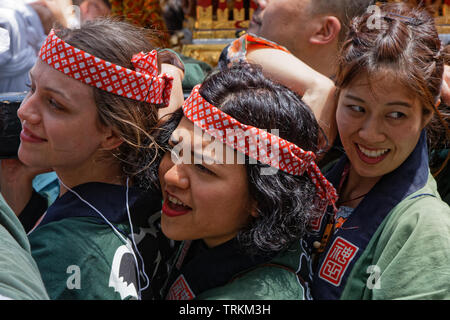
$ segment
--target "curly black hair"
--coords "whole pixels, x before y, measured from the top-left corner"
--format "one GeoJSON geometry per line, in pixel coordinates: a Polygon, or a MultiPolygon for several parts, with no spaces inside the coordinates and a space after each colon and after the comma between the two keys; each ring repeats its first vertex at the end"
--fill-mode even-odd
{"type": "MultiPolygon", "coordinates": [[[[241,64],[209,75],[204,81],[199,91],[202,96],[210,103],[242,123],[267,130],[278,129],[280,137],[293,143],[305,150],[317,152],[320,130],[314,115],[310,109],[295,92],[266,78],[258,66],[247,64],[241,64]]],[[[308,175],[295,176],[280,170],[270,175],[261,174],[261,169],[268,166],[245,157],[245,164],[248,178],[250,195],[257,205],[257,217],[252,219],[248,226],[238,233],[237,239],[245,252],[252,255],[273,254],[288,248],[293,242],[303,237],[306,232],[309,221],[317,217],[314,208],[315,186],[308,175]]],[[[159,145],[168,148],[168,141],[171,134],[183,116],[182,110],[177,110],[161,128],[156,139],[159,145]]],[[[148,177],[154,188],[159,188],[159,183],[157,175],[157,162],[155,167],[148,177]]],[[[160,159],[164,153],[160,151],[160,159]]]]}

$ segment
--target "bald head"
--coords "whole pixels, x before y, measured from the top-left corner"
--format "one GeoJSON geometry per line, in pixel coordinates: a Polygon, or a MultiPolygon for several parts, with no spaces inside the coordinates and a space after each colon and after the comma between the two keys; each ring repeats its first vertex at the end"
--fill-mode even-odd
{"type": "Polygon", "coordinates": [[[312,15],[332,15],[337,17],[340,21],[342,26],[341,31],[339,35],[339,40],[342,41],[345,37],[348,30],[349,25],[351,21],[354,17],[359,16],[366,12],[367,8],[371,5],[375,4],[375,0],[332,0],[334,1],[326,0],[315,0],[310,2],[310,9],[312,15]]]}
{"type": "Polygon", "coordinates": [[[330,76],[334,73],[336,57],[341,43],[347,32],[347,28],[352,18],[365,12],[368,6],[375,2],[372,0],[265,0],[263,12],[259,12],[260,26],[256,34],[284,46],[300,59],[316,70],[326,75],[330,76]]]}

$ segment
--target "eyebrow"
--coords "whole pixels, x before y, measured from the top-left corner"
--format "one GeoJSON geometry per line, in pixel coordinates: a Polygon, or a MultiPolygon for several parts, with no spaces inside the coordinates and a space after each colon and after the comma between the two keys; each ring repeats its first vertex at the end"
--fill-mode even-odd
{"type": "MultiPolygon", "coordinates": [[[[191,155],[194,156],[194,159],[200,159],[203,161],[199,164],[203,163],[207,164],[208,165],[223,165],[223,163],[221,163],[217,162],[215,158],[204,155],[197,153],[193,150],[191,150],[191,155]],[[209,163],[204,163],[206,162],[208,162],[209,163]]],[[[195,164],[195,161],[194,162],[195,164]]]]}
{"type": "Polygon", "coordinates": [[[393,101],[395,102],[390,102],[385,105],[391,106],[392,105],[397,105],[404,106],[410,108],[412,108],[411,104],[408,103],[403,101],[393,101]]]}
{"type": "MultiPolygon", "coordinates": [[[[53,88],[49,87],[43,87],[44,90],[52,92],[57,94],[63,97],[65,100],[70,101],[70,98],[63,92],[53,88]]],[[[32,74],[30,70],[29,75],[31,79],[35,79],[34,78],[32,74]]]]}
{"type": "MultiPolygon", "coordinates": [[[[388,103],[387,102],[386,106],[390,106],[397,105],[404,106],[410,108],[412,108],[411,104],[407,102],[403,101],[393,101],[388,103]]],[[[364,102],[366,101],[361,98],[348,94],[346,94],[345,97],[362,103],[366,103],[364,102]]]]}
{"type": "MultiPolygon", "coordinates": [[[[226,163],[221,163],[219,162],[213,157],[208,156],[204,154],[201,154],[197,152],[195,152],[196,148],[195,147],[191,145],[191,156],[193,156],[195,160],[196,159],[201,159],[202,161],[203,162],[197,164],[201,164],[206,162],[204,161],[208,161],[207,165],[220,166],[221,166],[226,163]]],[[[183,143],[183,141],[179,139],[174,139],[172,134],[169,139],[168,144],[174,146],[180,143],[183,143]]],[[[201,144],[201,150],[204,151],[204,149],[209,145],[205,145],[201,144]]],[[[211,142],[209,143],[213,143],[215,142],[211,142]]],[[[195,164],[197,163],[193,163],[191,164],[195,164]]]]}
{"type": "Polygon", "coordinates": [[[354,100],[364,103],[366,102],[362,99],[358,97],[348,94],[346,94],[345,97],[350,99],[354,100]]]}

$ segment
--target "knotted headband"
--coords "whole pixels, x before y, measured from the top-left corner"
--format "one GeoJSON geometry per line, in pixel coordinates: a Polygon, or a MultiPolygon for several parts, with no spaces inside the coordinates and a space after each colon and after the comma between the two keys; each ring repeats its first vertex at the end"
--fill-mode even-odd
{"type": "Polygon", "coordinates": [[[164,73],[160,75],[158,74],[157,55],[157,51],[153,50],[149,53],[139,53],[134,55],[131,61],[136,70],[131,70],[96,57],[65,42],[57,36],[53,30],[51,30],[39,52],[39,58],[44,62],[68,76],[89,85],[117,95],[139,101],[168,106],[172,87],[173,78],[164,73]]]}
{"type": "Polygon", "coordinates": [[[319,202],[316,203],[321,211],[328,205],[332,205],[335,209],[335,203],[338,197],[335,189],[329,181],[325,178],[317,165],[314,161],[316,157],[312,151],[305,151],[296,145],[282,138],[255,127],[243,124],[209,103],[200,95],[199,91],[200,85],[195,86],[190,95],[185,101],[182,107],[185,116],[197,126],[201,128],[209,134],[225,144],[236,150],[241,152],[254,159],[290,174],[295,175],[302,175],[306,171],[316,187],[316,192],[319,202]],[[261,148],[261,140],[265,143],[268,148],[261,148]],[[248,143],[244,140],[248,137],[248,143]]]}
{"type": "Polygon", "coordinates": [[[227,51],[227,65],[229,66],[243,61],[247,62],[247,55],[251,50],[258,49],[267,48],[271,48],[283,51],[287,53],[290,53],[285,47],[281,46],[276,43],[252,34],[247,33],[232,42],[227,51]]]}

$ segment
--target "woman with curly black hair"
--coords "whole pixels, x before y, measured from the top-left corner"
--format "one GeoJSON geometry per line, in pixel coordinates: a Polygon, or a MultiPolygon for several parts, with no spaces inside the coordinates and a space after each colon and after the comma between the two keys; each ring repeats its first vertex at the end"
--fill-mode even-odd
{"type": "Polygon", "coordinates": [[[320,130],[313,113],[294,92],[266,78],[256,66],[239,65],[224,71],[210,75],[201,86],[197,86],[183,105],[165,124],[157,141],[168,149],[160,162],[158,176],[163,199],[161,226],[164,233],[170,239],[184,241],[174,261],[164,294],[167,299],[304,299],[310,297],[307,284],[309,276],[308,259],[302,249],[302,238],[306,232],[308,224],[325,205],[335,203],[335,190],[322,175],[314,161],[318,148],[320,130]]]}

